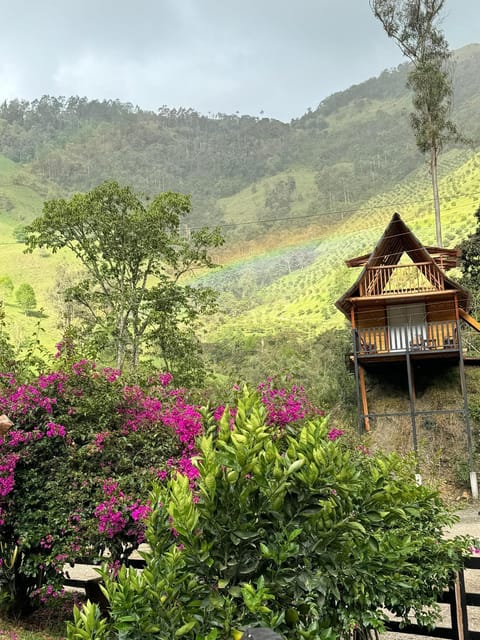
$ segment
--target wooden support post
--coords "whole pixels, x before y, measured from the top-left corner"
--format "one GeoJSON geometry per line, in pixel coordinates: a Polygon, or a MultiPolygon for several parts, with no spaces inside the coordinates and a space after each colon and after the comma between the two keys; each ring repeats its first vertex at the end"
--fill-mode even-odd
{"type": "Polygon", "coordinates": [[[418,454],[418,447],[417,434],[416,423],[415,400],[416,400],[415,393],[415,387],[413,371],[411,364],[411,360],[410,353],[408,349],[408,341],[407,344],[406,362],[407,370],[408,386],[409,392],[410,410],[412,427],[413,445],[415,454],[418,454]]]}
{"type": "Polygon", "coordinates": [[[469,635],[468,630],[468,623],[467,606],[463,571],[460,571],[456,576],[453,588],[454,598],[450,606],[451,614],[451,620],[453,636],[456,640],[468,640],[469,635]]]}
{"type": "Polygon", "coordinates": [[[353,347],[354,363],[355,377],[357,397],[358,417],[358,431],[360,435],[363,433],[364,427],[364,417],[362,409],[360,384],[359,380],[360,376],[359,372],[358,351],[358,337],[356,329],[352,327],[352,339],[353,347]]]}
{"type": "Polygon", "coordinates": [[[366,391],[365,374],[364,368],[361,366],[359,366],[359,384],[361,400],[363,417],[364,423],[364,427],[367,432],[370,431],[370,425],[368,411],[367,395],[366,391]]]}
{"type": "Polygon", "coordinates": [[[474,467],[473,446],[473,442],[468,403],[467,389],[466,384],[465,367],[463,354],[463,350],[459,320],[456,321],[457,331],[459,355],[459,365],[461,388],[463,399],[463,410],[467,441],[467,446],[470,476],[470,480],[472,496],[474,500],[478,500],[478,485],[476,473],[474,467]]]}

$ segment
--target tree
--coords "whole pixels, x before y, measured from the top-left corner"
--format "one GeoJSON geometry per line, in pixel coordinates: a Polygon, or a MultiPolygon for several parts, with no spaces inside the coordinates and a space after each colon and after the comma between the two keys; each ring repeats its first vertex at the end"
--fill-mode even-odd
{"type": "Polygon", "coordinates": [[[182,386],[193,386],[205,376],[205,367],[202,357],[202,348],[196,332],[199,318],[217,309],[217,300],[218,294],[211,289],[205,287],[179,286],[173,282],[160,282],[155,289],[152,296],[154,321],[149,334],[149,340],[155,347],[161,360],[161,368],[173,374],[175,381],[182,386]]]}
{"type": "Polygon", "coordinates": [[[37,307],[37,303],[34,290],[32,286],[27,283],[22,283],[17,289],[15,293],[16,300],[18,304],[22,309],[26,315],[37,307]]]}
{"type": "Polygon", "coordinates": [[[5,275],[4,276],[0,276],[0,297],[1,295],[3,299],[4,298],[11,295],[13,291],[14,288],[13,283],[10,277],[5,275]]]}
{"type": "Polygon", "coordinates": [[[15,237],[16,242],[20,243],[24,243],[25,239],[25,229],[24,225],[19,225],[14,228],[13,233],[14,239],[15,237]]]}
{"type": "Polygon", "coordinates": [[[460,259],[460,266],[463,273],[462,281],[472,294],[472,306],[474,311],[478,313],[478,307],[480,300],[480,206],[475,213],[475,217],[477,221],[477,225],[475,229],[460,245],[461,256],[460,259]]]}
{"type": "Polygon", "coordinates": [[[284,179],[280,179],[266,195],[265,200],[265,208],[269,210],[273,215],[280,216],[288,216],[290,212],[294,193],[296,189],[296,182],[294,176],[289,176],[284,179]]]}
{"type": "Polygon", "coordinates": [[[437,169],[438,156],[446,142],[466,141],[450,118],[453,90],[450,70],[448,65],[451,55],[448,45],[443,33],[437,26],[446,0],[369,0],[371,8],[376,18],[380,20],[388,36],[394,39],[402,52],[412,62],[413,67],[408,76],[407,86],[413,90],[413,103],[414,111],[411,115],[411,123],[418,149],[423,153],[429,153],[429,162],[435,211],[436,241],[438,246],[442,246],[442,241],[437,169]]]}
{"type": "MultiPolygon", "coordinates": [[[[215,266],[208,251],[224,242],[218,230],[203,228],[191,232],[189,238],[183,237],[180,231],[180,220],[192,210],[189,196],[171,192],[161,193],[148,202],[127,186],[120,186],[117,182],[107,181],[87,193],[74,195],[70,200],[56,199],[45,202],[42,215],[26,228],[27,252],[37,247],[45,247],[55,252],[64,248],[69,248],[81,262],[88,276],[68,290],[69,297],[83,305],[89,311],[90,329],[95,331],[113,347],[117,368],[129,362],[136,368],[138,364],[142,348],[147,340],[154,338],[158,309],[167,287],[186,292],[180,281],[183,276],[198,267],[209,268],[215,266]]],[[[170,331],[176,332],[180,324],[174,320],[175,315],[171,315],[170,331]]],[[[188,303],[195,299],[192,291],[188,303]]]]}

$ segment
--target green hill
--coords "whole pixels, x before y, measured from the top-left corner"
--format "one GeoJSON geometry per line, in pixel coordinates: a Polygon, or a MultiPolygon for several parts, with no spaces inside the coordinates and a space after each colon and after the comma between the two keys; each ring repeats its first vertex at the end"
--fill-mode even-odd
{"type": "MultiPolygon", "coordinates": [[[[287,125],[270,119],[221,114],[208,118],[190,109],[146,111],[115,101],[90,101],[80,97],[60,98],[45,96],[32,102],[17,100],[0,104],[0,276],[10,276],[15,288],[24,281],[32,284],[44,313],[45,341],[51,345],[58,335],[55,284],[68,272],[69,256],[23,255],[20,227],[40,213],[44,199],[91,188],[106,179],[117,179],[149,195],[168,189],[192,193],[195,214],[185,223],[192,228],[205,223],[222,225],[227,242],[218,259],[226,266],[205,279],[222,292],[222,311],[209,327],[209,337],[217,339],[235,330],[260,335],[290,330],[309,336],[343,324],[332,304],[356,274],[342,265],[346,258],[371,250],[393,211],[399,211],[423,242],[433,242],[433,219],[429,179],[423,157],[416,150],[408,119],[410,100],[405,84],[408,67],[403,65],[324,99],[317,108],[287,125]]],[[[480,189],[479,157],[473,149],[449,148],[441,157],[441,193],[445,244],[452,247],[470,232],[480,189]]],[[[467,136],[480,141],[480,126],[477,115],[480,104],[480,45],[472,45],[456,52],[455,115],[467,136]]],[[[29,335],[38,319],[23,316],[12,294],[5,299],[9,321],[21,335],[29,335]]]]}

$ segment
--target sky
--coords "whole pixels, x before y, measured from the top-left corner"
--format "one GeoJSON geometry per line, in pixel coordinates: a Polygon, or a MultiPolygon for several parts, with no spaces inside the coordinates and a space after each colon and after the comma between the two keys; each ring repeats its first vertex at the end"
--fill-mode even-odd
{"type": "MultiPolygon", "coordinates": [[[[235,113],[276,118],[287,122],[316,107],[326,96],[361,82],[403,62],[401,53],[372,14],[367,0],[0,0],[2,23],[0,42],[0,101],[16,98],[32,100],[46,94],[58,96],[80,95],[93,99],[118,99],[153,111],[164,105],[170,107],[191,107],[204,114],[235,113]]],[[[452,50],[480,40],[480,0],[447,0],[443,28],[452,50]]]]}

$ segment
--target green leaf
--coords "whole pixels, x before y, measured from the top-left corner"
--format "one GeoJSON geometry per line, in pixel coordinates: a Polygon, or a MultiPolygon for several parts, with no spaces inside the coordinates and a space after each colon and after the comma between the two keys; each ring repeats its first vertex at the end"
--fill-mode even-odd
{"type": "Polygon", "coordinates": [[[181,627],[175,632],[175,637],[179,637],[188,633],[194,628],[197,623],[194,619],[181,627]]]}
{"type": "Polygon", "coordinates": [[[298,470],[305,464],[306,460],[304,459],[298,459],[293,462],[289,467],[286,472],[287,477],[288,476],[298,470]]]}

